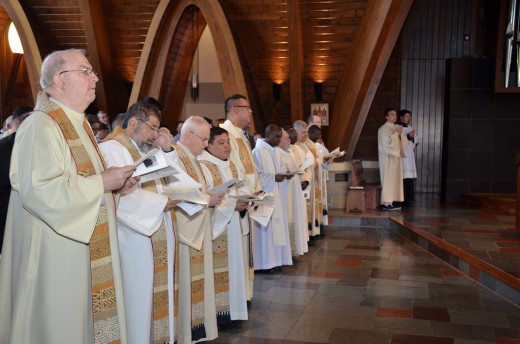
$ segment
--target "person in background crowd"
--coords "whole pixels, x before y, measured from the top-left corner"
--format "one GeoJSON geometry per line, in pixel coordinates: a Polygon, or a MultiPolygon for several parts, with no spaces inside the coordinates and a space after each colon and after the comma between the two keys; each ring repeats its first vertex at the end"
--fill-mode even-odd
{"type": "Polygon", "coordinates": [[[19,126],[30,114],[33,108],[29,106],[17,106],[12,114],[13,121],[11,129],[11,134],[1,139],[0,140],[0,161],[3,161],[0,165],[0,254],[1,254],[4,232],[11,189],[11,184],[9,174],[11,155],[15,140],[16,132],[19,126]]]}
{"type": "Polygon", "coordinates": [[[174,137],[173,135],[172,141],[177,142],[179,141],[182,127],[184,123],[184,121],[179,121],[176,123],[176,127],[177,133],[174,137]]]}
{"type": "Polygon", "coordinates": [[[97,114],[97,117],[100,122],[106,125],[109,131],[112,131],[111,122],[110,124],[110,119],[109,115],[105,112],[100,110],[97,114]]]}

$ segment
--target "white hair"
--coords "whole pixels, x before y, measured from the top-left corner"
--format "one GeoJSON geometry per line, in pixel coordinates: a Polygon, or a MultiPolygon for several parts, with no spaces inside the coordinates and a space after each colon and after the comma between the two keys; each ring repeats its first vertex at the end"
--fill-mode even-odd
{"type": "Polygon", "coordinates": [[[297,132],[301,130],[302,129],[306,129],[310,126],[304,121],[302,120],[298,120],[294,122],[293,127],[297,132]]]}
{"type": "Polygon", "coordinates": [[[86,57],[86,51],[82,49],[69,49],[63,50],[55,51],[47,56],[42,63],[41,72],[40,84],[43,90],[49,88],[53,83],[53,77],[63,69],[66,62],[65,55],[71,53],[78,53],[86,57]]]}

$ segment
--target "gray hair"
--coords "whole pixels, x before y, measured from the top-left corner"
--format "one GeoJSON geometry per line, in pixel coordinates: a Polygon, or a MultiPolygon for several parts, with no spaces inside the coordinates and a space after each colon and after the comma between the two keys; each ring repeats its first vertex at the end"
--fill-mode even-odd
{"type": "Polygon", "coordinates": [[[184,123],[181,129],[181,137],[182,137],[187,133],[185,132],[193,131],[197,128],[201,126],[205,126],[210,127],[212,126],[207,122],[207,120],[200,116],[190,116],[184,123]]]}
{"type": "Polygon", "coordinates": [[[308,124],[304,121],[302,120],[298,120],[294,122],[293,127],[297,132],[301,130],[302,129],[306,129],[308,128],[308,124]]]}
{"type": "Polygon", "coordinates": [[[49,88],[53,83],[53,79],[54,75],[58,73],[63,69],[66,62],[65,55],[71,53],[78,53],[86,57],[86,51],[82,49],[67,49],[53,52],[46,57],[42,63],[41,72],[40,84],[43,90],[49,88]]]}

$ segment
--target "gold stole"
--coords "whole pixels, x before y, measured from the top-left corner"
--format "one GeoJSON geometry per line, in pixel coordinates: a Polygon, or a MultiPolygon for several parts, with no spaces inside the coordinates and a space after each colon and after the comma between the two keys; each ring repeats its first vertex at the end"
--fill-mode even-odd
{"type": "MultiPolygon", "coordinates": [[[[191,310],[192,322],[191,326],[192,330],[192,342],[205,337],[206,336],[204,312],[196,311],[204,308],[204,253],[204,247],[199,251],[189,246],[190,258],[191,290],[191,310]]],[[[188,175],[197,182],[201,184],[207,185],[205,180],[201,181],[190,159],[187,154],[180,145],[172,142],[172,146],[176,151],[179,158],[183,164],[188,175]]],[[[198,168],[203,178],[201,166],[197,160],[194,160],[198,168]]]]}
{"type": "Polygon", "coordinates": [[[247,175],[251,175],[255,173],[255,167],[253,162],[251,158],[250,147],[248,148],[245,143],[243,139],[239,138],[236,138],[239,150],[239,155],[243,166],[244,166],[246,176],[247,175]]]}
{"type": "MultiPolygon", "coordinates": [[[[169,309],[168,286],[168,264],[167,241],[167,229],[163,218],[158,230],[151,236],[151,240],[154,264],[154,270],[153,319],[154,343],[162,344],[170,341],[169,328],[169,309]]],[[[178,306],[178,253],[175,226],[173,232],[175,242],[174,275],[174,325],[177,326],[178,306]]],[[[124,132],[114,138],[114,139],[122,144],[129,152],[134,162],[138,161],[141,157],[140,153],[124,132]]],[[[157,187],[154,180],[142,184],[143,189],[151,192],[158,193],[157,187]]],[[[176,219],[174,211],[170,211],[170,215],[174,224],[176,219]]],[[[160,183],[166,184],[164,177],[160,183]]],[[[177,335],[177,330],[175,329],[173,334],[177,335]]]]}
{"type": "MultiPolygon", "coordinates": [[[[253,161],[251,157],[249,142],[247,146],[243,139],[240,137],[235,139],[239,149],[239,156],[243,166],[244,166],[246,176],[247,175],[254,175],[256,169],[253,161]]],[[[254,248],[253,233],[251,221],[249,214],[247,214],[250,228],[248,238],[247,236],[249,251],[249,278],[252,282],[254,279],[254,273],[253,250],[254,248]]],[[[249,191],[253,192],[256,190],[251,190],[249,191]]]]}
{"type": "MultiPolygon", "coordinates": [[[[228,251],[228,245],[227,230],[224,230],[218,237],[213,240],[213,251],[214,273],[216,300],[217,322],[218,325],[223,325],[231,322],[230,314],[229,293],[229,274],[228,251]]],[[[201,161],[208,169],[211,174],[213,181],[213,187],[215,187],[223,184],[223,179],[216,165],[208,161],[201,161]]],[[[238,179],[238,171],[235,165],[230,160],[230,166],[233,178],[238,179]]]]}
{"type": "MultiPolygon", "coordinates": [[[[323,210],[321,198],[321,188],[319,172],[319,166],[314,174],[315,178],[314,179],[314,201],[315,223],[312,225],[318,227],[321,222],[321,217],[323,213],[323,210]]],[[[308,148],[316,159],[318,158],[318,154],[316,148],[314,144],[308,137],[305,143],[308,148]]]]}
{"type": "MultiPolygon", "coordinates": [[[[120,343],[120,332],[118,316],[111,254],[110,235],[107,207],[105,202],[99,209],[95,227],[89,245],[91,268],[91,282],[94,342],[99,343],[120,343]]],[[[75,163],[78,175],[86,178],[97,174],[88,153],[72,123],[64,111],[57,104],[50,102],[45,93],[39,92],[37,101],[36,109],[46,113],[56,122],[65,137],[75,163]]],[[[104,160],[88,123],[84,119],[83,126],[105,169],[104,160]]],[[[112,200],[106,199],[106,202],[113,201],[115,205],[115,200],[112,195],[112,200]]]]}

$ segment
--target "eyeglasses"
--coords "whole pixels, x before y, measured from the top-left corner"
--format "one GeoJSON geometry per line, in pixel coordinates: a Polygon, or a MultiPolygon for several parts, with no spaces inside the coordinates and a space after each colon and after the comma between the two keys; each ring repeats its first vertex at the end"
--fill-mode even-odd
{"type": "Polygon", "coordinates": [[[142,119],[138,119],[139,121],[143,123],[156,133],[160,132],[159,131],[159,128],[157,128],[153,126],[150,125],[143,120],[142,119]]]}
{"type": "Polygon", "coordinates": [[[209,143],[209,139],[207,138],[205,138],[199,135],[192,131],[189,132],[191,133],[198,137],[202,140],[203,143],[209,143]]]}
{"type": "Polygon", "coordinates": [[[91,68],[84,67],[84,68],[73,70],[66,70],[59,72],[59,75],[70,72],[82,72],[85,76],[90,77],[88,76],[96,75],[97,77],[98,73],[96,71],[91,68]]]}
{"type": "Polygon", "coordinates": [[[249,105],[236,105],[232,107],[245,108],[247,108],[245,109],[251,110],[251,106],[249,105]]]}

